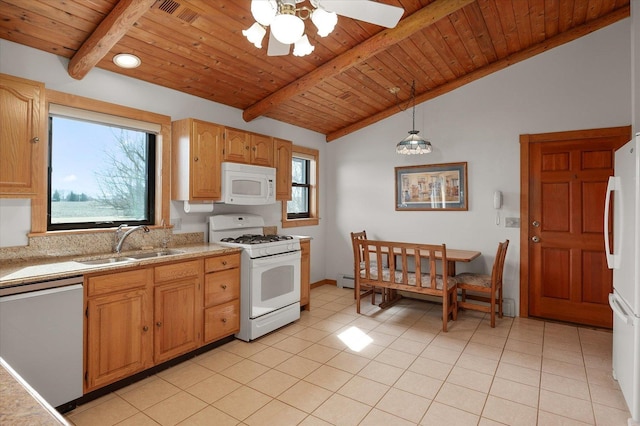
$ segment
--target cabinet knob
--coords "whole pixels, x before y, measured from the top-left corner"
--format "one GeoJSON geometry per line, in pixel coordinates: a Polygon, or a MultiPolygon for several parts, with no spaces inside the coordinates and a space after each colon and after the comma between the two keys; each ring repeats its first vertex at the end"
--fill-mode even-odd
{"type": "Polygon", "coordinates": [[[32,143],[38,143],[40,141],[39,137],[36,137],[32,138],[32,143]]]}
{"type": "Polygon", "coordinates": [[[199,160],[199,158],[198,157],[194,157],[194,162],[198,162],[199,160]]]}
{"type": "Polygon", "coordinates": [[[222,263],[223,266],[226,266],[227,265],[227,261],[225,260],[223,260],[222,263]]]}
{"type": "Polygon", "coordinates": [[[227,321],[227,319],[225,318],[223,318],[221,319],[222,323],[226,323],[227,321]]]}
{"type": "Polygon", "coordinates": [[[227,286],[226,284],[222,284],[221,287],[223,290],[226,290],[227,286]]]}
{"type": "Polygon", "coordinates": [[[162,322],[160,321],[159,321],[155,324],[159,327],[163,326],[162,325],[162,322]]]}
{"type": "Polygon", "coordinates": [[[143,331],[146,332],[150,329],[149,328],[148,326],[143,326],[143,331]]]}
{"type": "Polygon", "coordinates": [[[245,149],[248,150],[251,148],[249,146],[245,146],[245,149]]]}

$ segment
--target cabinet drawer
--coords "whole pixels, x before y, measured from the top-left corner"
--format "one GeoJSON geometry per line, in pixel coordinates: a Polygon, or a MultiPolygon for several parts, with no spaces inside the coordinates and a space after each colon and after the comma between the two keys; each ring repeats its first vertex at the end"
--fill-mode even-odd
{"type": "Polygon", "coordinates": [[[208,343],[217,340],[235,333],[239,331],[239,300],[236,300],[220,305],[205,309],[204,318],[204,343],[208,343]]]}
{"type": "Polygon", "coordinates": [[[198,276],[202,266],[201,260],[195,260],[193,261],[183,262],[155,267],[155,281],[156,283],[176,280],[194,276],[198,276]]]}
{"type": "Polygon", "coordinates": [[[238,268],[207,274],[205,276],[204,301],[204,305],[207,306],[215,305],[239,298],[240,288],[239,289],[240,271],[238,268]]]}
{"type": "Polygon", "coordinates": [[[227,255],[214,257],[205,259],[205,273],[219,271],[234,268],[238,268],[240,265],[240,253],[236,253],[227,255]]]}
{"type": "Polygon", "coordinates": [[[114,273],[91,277],[89,277],[87,283],[88,287],[87,294],[89,297],[111,293],[146,287],[149,280],[149,269],[138,269],[129,271],[114,273]]]}

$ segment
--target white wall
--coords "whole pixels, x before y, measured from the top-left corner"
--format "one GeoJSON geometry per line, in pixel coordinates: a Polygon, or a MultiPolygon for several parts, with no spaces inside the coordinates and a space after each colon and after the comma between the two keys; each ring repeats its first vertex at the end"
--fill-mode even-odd
{"type": "Polygon", "coordinates": [[[446,243],[447,247],[480,250],[483,258],[458,269],[490,270],[499,240],[510,239],[505,275],[505,296],[519,302],[519,228],[504,228],[504,216],[519,217],[520,159],[519,135],[523,134],[629,125],[631,121],[630,19],[626,19],[587,36],[510,67],[418,106],[416,110],[416,128],[434,145],[434,152],[427,155],[400,156],[395,154],[395,145],[411,128],[411,110],[402,112],[374,125],[330,143],[326,156],[329,167],[327,181],[329,198],[327,202],[333,213],[327,224],[329,250],[326,254],[327,278],[335,278],[337,273],[351,273],[349,232],[365,229],[370,236],[386,240],[440,243],[446,243]],[[469,210],[465,212],[395,211],[394,192],[394,167],[449,162],[468,162],[469,210]],[[501,225],[496,227],[492,193],[500,189],[504,195],[501,225]]]}
{"type": "MultiPolygon", "coordinates": [[[[244,122],[240,110],[110,72],[95,68],[80,82],[70,77],[67,72],[68,60],[54,55],[4,40],[0,40],[0,72],[46,83],[46,88],[171,116],[173,120],[191,117],[291,140],[297,145],[318,149],[320,153],[321,189],[323,185],[322,178],[326,173],[323,158],[326,145],[324,135],[267,118],[259,118],[249,123],[244,122]]],[[[27,245],[25,229],[29,230],[30,223],[17,225],[13,218],[30,218],[30,203],[19,200],[0,199],[0,247],[27,245]]],[[[319,226],[288,229],[287,232],[312,236],[313,240],[311,244],[311,281],[315,282],[325,278],[324,255],[324,226],[322,220],[319,226]]],[[[182,229],[176,232],[206,232],[206,214],[185,214],[181,203],[171,202],[171,219],[182,219],[182,229]]],[[[271,206],[251,207],[216,205],[214,212],[255,212],[265,215],[266,224],[281,227],[281,203],[271,206]]],[[[321,192],[320,213],[325,211],[325,195],[321,192]]]]}

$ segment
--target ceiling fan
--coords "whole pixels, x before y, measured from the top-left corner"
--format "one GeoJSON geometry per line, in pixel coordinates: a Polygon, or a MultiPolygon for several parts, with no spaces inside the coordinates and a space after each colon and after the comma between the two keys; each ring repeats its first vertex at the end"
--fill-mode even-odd
{"type": "Polygon", "coordinates": [[[303,56],[311,53],[314,48],[309,42],[305,29],[304,20],[310,18],[318,30],[318,35],[324,37],[332,32],[337,22],[338,15],[390,28],[395,27],[404,13],[403,8],[369,0],[308,0],[311,7],[304,5],[298,6],[307,0],[251,0],[251,12],[256,21],[249,29],[243,31],[243,35],[258,48],[262,48],[262,41],[269,26],[270,32],[267,52],[268,56],[280,56],[289,54],[291,45],[294,45],[293,55],[298,56],[303,56]]]}

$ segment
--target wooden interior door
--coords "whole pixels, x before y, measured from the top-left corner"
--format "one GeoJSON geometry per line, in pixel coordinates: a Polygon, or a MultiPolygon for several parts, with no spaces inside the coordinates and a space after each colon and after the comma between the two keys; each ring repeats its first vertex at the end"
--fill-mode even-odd
{"type": "Polygon", "coordinates": [[[527,307],[525,315],[608,328],[612,328],[612,312],[608,304],[608,295],[612,290],[612,271],[607,268],[603,237],[604,203],[608,177],[614,174],[614,151],[630,138],[630,129],[626,127],[613,133],[608,129],[525,136],[528,153],[528,187],[523,192],[527,197],[524,208],[529,210],[523,215],[521,247],[527,256],[524,271],[528,271],[527,307]]]}

